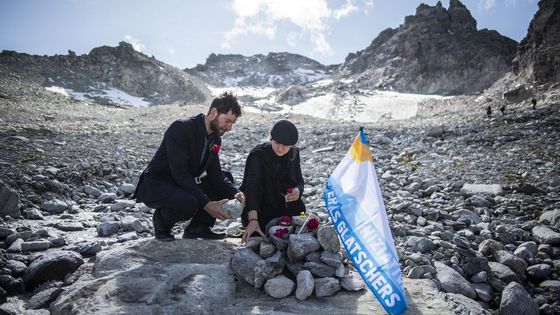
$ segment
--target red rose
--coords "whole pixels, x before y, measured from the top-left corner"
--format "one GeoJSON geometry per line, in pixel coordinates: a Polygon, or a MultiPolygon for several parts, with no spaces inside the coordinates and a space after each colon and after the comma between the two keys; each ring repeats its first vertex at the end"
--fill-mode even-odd
{"type": "Polygon", "coordinates": [[[281,238],[285,238],[284,235],[287,235],[289,232],[290,231],[286,228],[282,229],[278,229],[274,232],[274,236],[281,238]]]}
{"type": "Polygon", "coordinates": [[[319,225],[319,221],[315,218],[310,219],[307,223],[307,227],[311,230],[313,230],[316,229],[319,225]]]}
{"type": "Polygon", "coordinates": [[[293,193],[293,188],[287,188],[287,193],[289,194],[293,193]]]}
{"type": "Polygon", "coordinates": [[[280,217],[280,224],[283,225],[288,225],[292,223],[292,217],[290,216],[284,216],[280,217]]]}
{"type": "Polygon", "coordinates": [[[217,145],[213,145],[212,150],[214,153],[218,153],[221,149],[221,146],[217,145]]]}

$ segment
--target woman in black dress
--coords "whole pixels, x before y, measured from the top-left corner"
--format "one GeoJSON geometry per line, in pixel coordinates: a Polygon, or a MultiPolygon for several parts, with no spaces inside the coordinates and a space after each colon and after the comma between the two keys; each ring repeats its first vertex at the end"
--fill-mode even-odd
{"type": "Polygon", "coordinates": [[[263,231],[267,223],[274,218],[286,215],[291,216],[299,215],[301,212],[305,212],[305,205],[301,199],[304,183],[301,171],[299,151],[296,145],[298,138],[297,128],[290,122],[286,120],[281,120],[274,125],[271,131],[270,141],[256,146],[249,154],[246,162],[243,181],[240,189],[245,195],[246,203],[242,215],[242,222],[246,230],[242,239],[243,243],[249,236],[257,233],[264,237],[263,231]]]}

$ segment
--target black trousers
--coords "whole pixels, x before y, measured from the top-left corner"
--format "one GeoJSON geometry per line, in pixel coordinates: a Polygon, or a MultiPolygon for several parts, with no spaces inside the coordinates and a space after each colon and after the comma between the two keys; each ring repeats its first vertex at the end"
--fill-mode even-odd
{"type": "MultiPolygon", "coordinates": [[[[198,203],[197,199],[190,192],[177,187],[176,191],[168,197],[153,203],[147,204],[150,207],[156,209],[154,213],[154,221],[157,221],[161,230],[156,232],[166,233],[170,231],[177,222],[186,221],[192,218],[189,227],[200,226],[211,227],[215,224],[216,219],[208,214],[198,203]]],[[[204,177],[199,187],[207,196],[212,201],[217,201],[230,197],[221,194],[211,187],[204,177]]],[[[225,176],[233,183],[234,181],[232,174],[230,172],[224,171],[225,176]]]]}

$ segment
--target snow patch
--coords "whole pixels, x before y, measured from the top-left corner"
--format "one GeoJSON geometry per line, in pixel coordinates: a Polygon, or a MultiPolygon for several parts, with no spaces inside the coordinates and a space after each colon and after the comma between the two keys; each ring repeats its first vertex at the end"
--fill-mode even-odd
{"type": "Polygon", "coordinates": [[[114,104],[128,105],[134,107],[143,107],[148,106],[151,104],[140,97],[133,96],[123,91],[113,87],[108,87],[103,90],[94,90],[91,92],[84,93],[82,92],[77,92],[71,89],[55,86],[51,86],[44,88],[47,90],[80,100],[88,100],[99,97],[107,100],[114,104]]]}

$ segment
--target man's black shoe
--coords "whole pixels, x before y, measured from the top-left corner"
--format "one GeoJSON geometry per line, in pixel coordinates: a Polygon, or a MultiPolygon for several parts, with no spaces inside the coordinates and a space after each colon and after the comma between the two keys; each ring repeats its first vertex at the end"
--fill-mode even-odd
{"type": "Polygon", "coordinates": [[[210,228],[206,226],[198,226],[192,227],[189,225],[184,231],[182,238],[193,239],[201,238],[203,239],[218,240],[227,238],[225,233],[216,233],[212,232],[210,228]]]}
{"type": "Polygon", "coordinates": [[[155,232],[155,239],[166,242],[173,241],[175,240],[175,238],[173,234],[169,233],[161,233],[155,232]]]}

